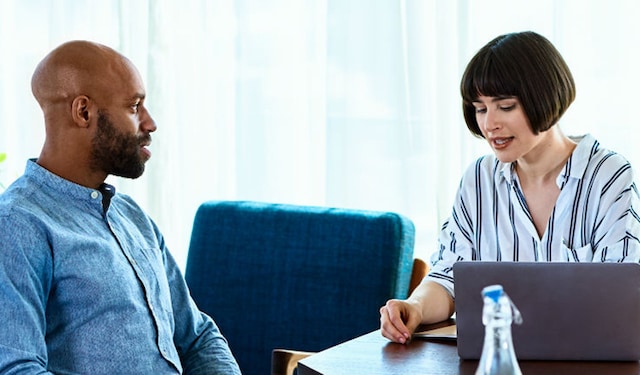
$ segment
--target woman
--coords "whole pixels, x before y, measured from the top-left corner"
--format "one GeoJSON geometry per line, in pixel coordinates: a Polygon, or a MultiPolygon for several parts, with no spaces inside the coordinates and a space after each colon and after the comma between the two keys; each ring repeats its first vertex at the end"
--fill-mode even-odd
{"type": "Polygon", "coordinates": [[[439,251],[434,254],[430,272],[407,300],[390,300],[380,309],[382,335],[393,341],[405,344],[418,325],[438,322],[448,318],[454,313],[453,264],[460,260],[494,261],[640,262],[640,224],[637,210],[640,203],[631,166],[622,156],[601,147],[592,136],[570,137],[563,134],[557,124],[575,97],[575,85],[571,72],[559,52],[546,38],[533,32],[521,32],[499,36],[480,49],[468,64],[461,81],[461,92],[465,122],[472,133],[487,140],[495,154],[479,158],[463,175],[450,218],[444,223],[439,239],[439,251]]]}

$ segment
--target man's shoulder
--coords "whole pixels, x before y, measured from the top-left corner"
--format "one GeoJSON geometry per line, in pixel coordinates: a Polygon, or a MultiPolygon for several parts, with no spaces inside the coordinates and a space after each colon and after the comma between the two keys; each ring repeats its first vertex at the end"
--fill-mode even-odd
{"type": "Polygon", "coordinates": [[[7,190],[0,194],[0,215],[7,215],[16,213],[30,206],[38,207],[32,203],[34,190],[29,189],[25,184],[21,178],[7,188],[7,190]]]}
{"type": "Polygon", "coordinates": [[[10,230],[17,231],[40,231],[47,227],[55,217],[59,217],[62,207],[66,207],[69,205],[53,196],[39,185],[29,178],[22,176],[11,185],[0,196],[0,226],[4,226],[4,228],[0,228],[0,232],[5,232],[10,230]]]}
{"type": "Polygon", "coordinates": [[[0,194],[0,234],[9,232],[13,236],[18,235],[17,231],[21,233],[28,232],[33,233],[36,227],[39,227],[45,214],[42,206],[32,199],[32,196],[22,192],[8,191],[0,194]]]}

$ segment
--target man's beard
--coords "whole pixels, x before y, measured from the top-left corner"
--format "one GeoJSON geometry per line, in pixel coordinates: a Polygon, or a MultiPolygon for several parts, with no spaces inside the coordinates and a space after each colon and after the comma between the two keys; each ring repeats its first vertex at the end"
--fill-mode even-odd
{"type": "Polygon", "coordinates": [[[138,136],[125,134],[117,130],[115,126],[103,112],[99,111],[97,123],[98,128],[92,141],[91,164],[94,169],[106,172],[108,174],[132,179],[140,177],[144,173],[146,159],[141,155],[140,149],[141,145],[151,140],[148,133],[138,136]]]}

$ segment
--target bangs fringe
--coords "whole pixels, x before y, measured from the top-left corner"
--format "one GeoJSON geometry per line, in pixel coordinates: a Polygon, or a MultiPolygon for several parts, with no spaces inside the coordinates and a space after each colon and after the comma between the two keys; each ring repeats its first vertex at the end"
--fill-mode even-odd
{"type": "Polygon", "coordinates": [[[510,76],[510,70],[502,66],[500,59],[492,51],[488,51],[488,53],[478,59],[473,65],[475,68],[468,72],[467,78],[463,80],[462,95],[464,101],[469,104],[475,101],[481,96],[489,96],[493,97],[508,96],[517,96],[517,85],[520,84],[519,79],[510,76]]]}

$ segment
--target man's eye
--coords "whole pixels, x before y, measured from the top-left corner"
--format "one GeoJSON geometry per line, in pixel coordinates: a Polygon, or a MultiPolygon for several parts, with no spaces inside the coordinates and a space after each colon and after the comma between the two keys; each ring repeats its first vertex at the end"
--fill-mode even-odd
{"type": "Polygon", "coordinates": [[[138,111],[139,105],[141,104],[137,103],[131,106],[131,107],[134,113],[137,113],[138,111]]]}

